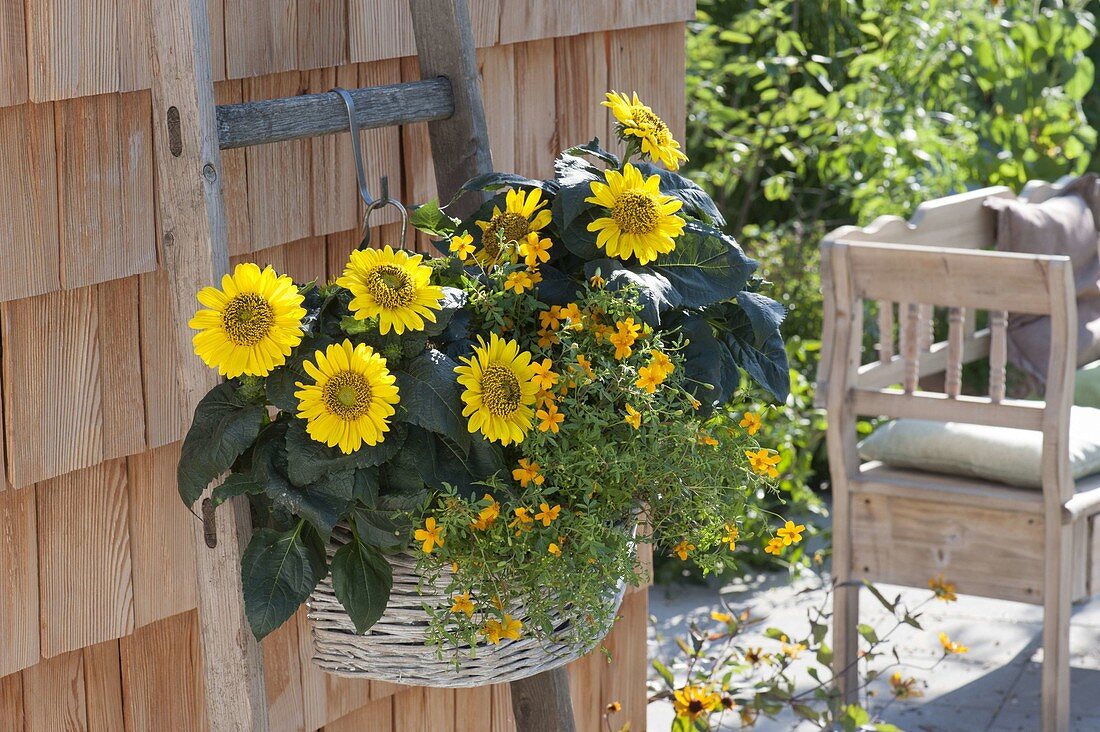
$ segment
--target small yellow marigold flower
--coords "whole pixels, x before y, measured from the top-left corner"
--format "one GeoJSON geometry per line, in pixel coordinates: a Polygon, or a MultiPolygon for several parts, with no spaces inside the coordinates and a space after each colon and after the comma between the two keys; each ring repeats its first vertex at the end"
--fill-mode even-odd
{"type": "Polygon", "coordinates": [[[534,381],[540,390],[548,390],[553,388],[558,382],[560,377],[558,373],[552,371],[553,364],[550,358],[546,358],[541,363],[532,361],[531,367],[534,377],[534,381]]]}
{"type": "Polygon", "coordinates": [[[519,467],[512,471],[513,479],[520,483],[521,487],[526,488],[532,481],[536,486],[544,484],[545,478],[540,471],[542,466],[537,462],[532,462],[525,458],[522,458],[518,460],[519,467]]]}
{"type": "Polygon", "coordinates": [[[699,442],[704,445],[713,447],[719,444],[718,440],[712,436],[704,432],[700,432],[699,437],[699,442]]]}
{"type": "Polygon", "coordinates": [[[577,331],[583,329],[583,322],[581,312],[577,303],[572,302],[561,308],[560,311],[561,319],[570,321],[570,326],[577,331]]]}
{"type": "Polygon", "coordinates": [[[789,644],[784,641],[781,645],[781,652],[788,658],[792,660],[797,659],[802,652],[808,647],[802,643],[789,644]]]}
{"type": "Polygon", "coordinates": [[[583,354],[578,353],[576,357],[577,362],[584,370],[587,377],[594,380],[596,378],[590,362],[583,354]]]}
{"type": "Polygon", "coordinates": [[[769,540],[765,548],[766,553],[778,556],[782,553],[785,545],[783,539],[776,537],[769,540]]]}
{"type": "Polygon", "coordinates": [[[523,241],[519,244],[519,254],[524,258],[526,265],[530,268],[535,268],[541,263],[547,262],[550,256],[548,252],[552,245],[552,241],[548,238],[540,238],[537,232],[530,232],[523,241]]]}
{"type": "Polygon", "coordinates": [[[929,579],[929,588],[934,592],[935,597],[946,602],[952,602],[957,600],[957,596],[955,592],[955,585],[946,581],[941,573],[937,578],[929,579]]]}
{"type": "Polygon", "coordinates": [[[534,525],[534,520],[530,514],[529,509],[522,507],[514,508],[515,518],[508,526],[515,529],[515,536],[520,536],[525,531],[530,529],[534,525]]]}
{"type": "Polygon", "coordinates": [[[522,294],[525,290],[533,288],[535,284],[529,272],[520,270],[509,274],[506,279],[504,285],[505,290],[513,289],[516,295],[522,294]]]}
{"type": "Polygon", "coordinates": [[[697,399],[693,397],[689,396],[689,401],[693,409],[698,410],[701,406],[701,402],[697,399]]]}
{"type": "Polygon", "coordinates": [[[416,541],[422,542],[422,550],[426,553],[430,554],[436,546],[444,546],[444,533],[443,528],[438,526],[434,517],[428,517],[425,521],[425,526],[421,529],[417,529],[414,533],[414,537],[416,541]]]}
{"type": "Polygon", "coordinates": [[[778,470],[774,467],[781,461],[781,457],[777,454],[773,455],[771,450],[761,448],[758,452],[746,451],[745,453],[749,460],[750,466],[757,475],[766,476],[773,478],[778,478],[778,470]]]}
{"type": "Polygon", "coordinates": [[[600,289],[606,286],[606,281],[601,275],[600,271],[598,269],[590,279],[590,284],[592,288],[596,289],[600,289]]]}
{"type": "Polygon", "coordinates": [[[923,696],[923,692],[916,687],[917,679],[911,677],[903,679],[900,671],[895,671],[889,681],[892,692],[895,698],[899,699],[916,698],[923,696]]]}
{"type": "Polygon", "coordinates": [[[536,269],[532,269],[528,268],[527,273],[530,277],[533,285],[537,285],[542,282],[543,278],[541,272],[536,269]]]}
{"type": "Polygon", "coordinates": [[[621,703],[619,701],[615,701],[610,703],[606,707],[606,711],[609,713],[617,713],[621,711],[622,707],[621,703]]]}
{"type": "Polygon", "coordinates": [[[739,537],[739,530],[737,526],[733,524],[725,524],[726,535],[723,538],[723,542],[728,544],[730,551],[735,551],[736,547],[736,542],[739,537]]]}
{"type": "Polygon", "coordinates": [[[631,425],[635,430],[640,429],[641,423],[641,413],[628,403],[626,406],[626,416],[624,420],[627,424],[631,425]]]}
{"type": "Polygon", "coordinates": [[[533,516],[538,521],[542,521],[544,527],[548,527],[558,516],[561,510],[561,505],[556,505],[551,508],[548,503],[544,502],[540,504],[540,511],[533,516]]]}
{"type": "Polygon", "coordinates": [[[966,646],[951,640],[945,632],[941,632],[939,635],[939,639],[944,650],[945,654],[966,654],[970,649],[966,646]]]}
{"type": "Polygon", "coordinates": [[[690,543],[685,539],[679,542],[673,549],[674,554],[679,557],[681,561],[686,561],[690,552],[696,549],[695,545],[690,543]]]}
{"type": "Polygon", "coordinates": [[[561,550],[560,546],[556,543],[551,543],[548,548],[548,552],[552,555],[557,557],[561,557],[561,550]]]}
{"type": "Polygon", "coordinates": [[[560,306],[554,305],[547,311],[543,311],[539,313],[539,318],[541,327],[546,330],[557,330],[562,319],[562,310],[560,306]]]}
{"type": "Polygon", "coordinates": [[[490,644],[497,645],[504,639],[513,640],[518,640],[520,636],[520,629],[523,627],[521,621],[514,619],[511,615],[506,613],[502,621],[491,619],[487,621],[482,631],[490,644]]]}
{"type": "Polygon", "coordinates": [[[495,500],[491,494],[485,493],[483,500],[489,501],[488,505],[480,510],[478,518],[472,522],[471,527],[476,530],[488,530],[499,516],[500,510],[500,504],[495,500]]]}
{"type": "MultiPolygon", "coordinates": [[[[651,394],[655,393],[657,387],[663,382],[665,377],[663,373],[647,366],[639,368],[639,375],[635,385],[640,389],[644,389],[647,393],[651,394]]],[[[611,337],[616,339],[616,334],[611,337]]]]}
{"type": "Polygon", "coordinates": [[[751,436],[755,435],[760,429],[762,424],[759,415],[753,412],[746,412],[738,424],[751,436]]]}
{"type": "Polygon", "coordinates": [[[777,530],[777,536],[782,539],[785,547],[793,544],[798,544],[802,539],[801,533],[806,529],[805,525],[801,524],[797,524],[788,520],[785,525],[777,530]]]}
{"type": "Polygon", "coordinates": [[[701,685],[689,685],[674,692],[674,708],[678,716],[687,718],[693,721],[717,709],[720,705],[720,696],[701,685]]]}
{"type": "Polygon", "coordinates": [[[666,354],[657,350],[652,350],[649,367],[666,377],[675,371],[675,367],[670,357],[666,354]]]}
{"type": "Polygon", "coordinates": [[[557,410],[557,406],[551,403],[546,408],[537,410],[535,415],[540,421],[538,425],[539,430],[543,432],[549,431],[556,434],[560,431],[560,425],[564,420],[564,414],[557,410]]]}
{"type": "Polygon", "coordinates": [[[475,250],[473,242],[473,236],[467,233],[462,233],[464,234],[452,236],[449,246],[449,251],[457,256],[461,261],[465,262],[469,256],[473,254],[475,250]]]}
{"type": "Polygon", "coordinates": [[[710,614],[710,617],[717,622],[728,624],[732,622],[734,618],[732,614],[727,612],[712,610],[710,614]]]}
{"type": "Polygon", "coordinates": [[[560,343],[560,338],[551,330],[541,329],[537,331],[539,338],[537,343],[540,348],[549,348],[552,346],[560,343]]]}
{"type": "Polygon", "coordinates": [[[467,592],[461,595],[457,595],[452,598],[453,602],[451,609],[452,613],[457,614],[464,613],[468,618],[472,617],[474,610],[474,606],[470,597],[470,593],[467,592]]]}

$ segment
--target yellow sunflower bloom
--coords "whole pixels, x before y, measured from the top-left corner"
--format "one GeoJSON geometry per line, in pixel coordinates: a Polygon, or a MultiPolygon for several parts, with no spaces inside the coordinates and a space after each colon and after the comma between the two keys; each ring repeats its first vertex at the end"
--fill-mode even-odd
{"type": "Polygon", "coordinates": [[[199,331],[193,339],[195,353],[209,366],[228,378],[234,378],[241,375],[264,376],[285,363],[286,358],[301,341],[303,334],[301,322],[306,312],[301,306],[303,299],[290,277],[277,275],[271,267],[261,269],[253,262],[237,265],[232,275],[223,275],[221,289],[206,286],[196,296],[203,306],[188,323],[190,327],[199,331]]]}
{"type": "Polygon", "coordinates": [[[478,262],[486,267],[495,265],[500,261],[504,252],[501,245],[517,247],[527,240],[528,234],[540,231],[548,225],[553,217],[551,211],[547,206],[547,202],[542,200],[542,190],[535,189],[525,193],[521,190],[511,190],[507,193],[504,211],[495,205],[489,221],[476,221],[477,226],[482,230],[482,249],[474,255],[478,262]]]}
{"type": "Polygon", "coordinates": [[[355,347],[347,339],[341,344],[330,345],[324,352],[317,350],[312,361],[304,361],[303,368],[315,383],[308,385],[297,381],[295,395],[299,402],[298,416],[308,420],[307,431],[312,438],[331,447],[338,446],[343,453],[350,454],[365,444],[372,446],[382,442],[389,427],[388,418],[394,414],[399,398],[396,380],[387,367],[386,360],[363,343],[355,347]]]}
{"type": "Polygon", "coordinates": [[[430,284],[431,268],[422,263],[422,255],[393,250],[389,245],[382,249],[356,250],[352,252],[343,274],[336,282],[354,295],[349,307],[355,318],[361,320],[377,316],[379,320],[379,332],[385,336],[391,329],[399,335],[406,331],[424,330],[425,321],[435,322],[434,310],[439,310],[443,292],[441,287],[430,284]]]}
{"type": "Polygon", "coordinates": [[[685,717],[694,720],[715,710],[720,706],[720,696],[702,686],[690,685],[674,692],[674,707],[678,716],[685,717]]]}
{"type": "Polygon", "coordinates": [[[461,398],[465,404],[463,415],[469,419],[468,428],[471,433],[479,431],[490,441],[498,441],[503,445],[522,442],[531,425],[534,414],[533,408],[538,390],[531,365],[531,353],[520,350],[517,341],[505,340],[493,332],[488,344],[479,336],[479,345],[474,347],[474,356],[459,359],[465,364],[455,368],[458,383],[465,388],[461,398]]]}
{"type": "Polygon", "coordinates": [[[618,121],[619,134],[624,139],[634,136],[639,142],[641,151],[655,161],[662,163],[670,170],[677,170],[682,162],[686,161],[687,157],[681,150],[680,145],[673,137],[666,123],[653,112],[651,108],[640,101],[636,93],[629,97],[625,94],[614,92],[608,92],[603,106],[609,107],[618,121]]]}
{"type": "Polygon", "coordinates": [[[608,215],[598,218],[587,226],[589,232],[597,232],[597,246],[606,250],[608,255],[625,260],[634,257],[643,265],[675,249],[674,239],[682,234],[685,221],[675,213],[682,208],[682,202],[659,191],[659,176],[653,175],[645,180],[637,168],[627,163],[622,173],[612,170],[606,172],[606,184],[595,180],[590,184],[591,196],[584,200],[607,209],[608,215]]]}

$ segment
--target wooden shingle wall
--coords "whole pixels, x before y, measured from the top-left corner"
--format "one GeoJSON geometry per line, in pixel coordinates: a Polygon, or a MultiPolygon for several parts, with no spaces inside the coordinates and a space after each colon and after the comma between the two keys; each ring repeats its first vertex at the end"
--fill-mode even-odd
{"type": "MultiPolygon", "coordinates": [[[[202,687],[197,630],[191,514],[178,502],[173,479],[187,417],[177,407],[173,328],[187,327],[170,312],[156,238],[147,23],[153,0],[0,0],[0,430],[0,730],[202,730],[202,687]]],[[[599,104],[606,89],[636,90],[683,135],[683,23],[695,13],[690,0],[470,0],[495,168],[549,176],[554,151],[597,136],[610,145],[608,114],[599,104]]],[[[224,103],[395,82],[419,77],[406,0],[210,0],[218,102],[224,103]]],[[[361,214],[347,135],[224,152],[223,157],[232,260],[269,264],[301,280],[336,276],[359,239],[361,214]]],[[[443,692],[339,679],[312,667],[308,626],[303,615],[264,641],[273,730],[512,730],[507,686],[443,692]]],[[[613,663],[597,652],[571,667],[579,731],[598,730],[604,704],[620,700],[625,710],[613,721],[644,730],[646,593],[629,594],[609,642],[613,663]]],[[[435,195],[425,125],[362,132],[371,189],[386,175],[392,192],[413,203],[435,195]]],[[[403,237],[392,211],[376,219],[372,241],[397,244],[403,237]]]]}

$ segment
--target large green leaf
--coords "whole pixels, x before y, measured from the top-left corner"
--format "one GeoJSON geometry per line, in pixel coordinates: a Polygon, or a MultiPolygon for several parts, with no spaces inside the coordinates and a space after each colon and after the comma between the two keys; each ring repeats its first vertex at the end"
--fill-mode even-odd
{"type": "Polygon", "coordinates": [[[463,193],[478,191],[492,191],[507,187],[518,188],[540,189],[553,196],[557,191],[557,183],[550,181],[531,179],[517,174],[493,172],[477,176],[469,180],[460,187],[451,200],[452,205],[463,193]]]}
{"type": "Polygon", "coordinates": [[[361,542],[356,535],[352,540],[340,548],[334,555],[331,566],[333,588],[337,597],[353,622],[357,633],[362,634],[375,624],[385,611],[393,584],[392,568],[378,549],[361,542]]]}
{"type": "Polygon", "coordinates": [[[710,196],[699,186],[687,178],[649,163],[637,163],[635,165],[646,179],[655,174],[660,177],[660,190],[664,193],[678,199],[683,202],[682,212],[718,227],[725,226],[725,219],[710,196]]]}
{"type": "Polygon", "coordinates": [[[790,391],[790,375],[788,357],[779,327],[780,319],[776,311],[782,309],[777,303],[755,293],[743,293],[737,299],[737,305],[725,304],[720,309],[724,315],[719,326],[719,338],[728,348],[735,362],[748,374],[751,379],[771,393],[778,402],[785,401],[790,391]]]}
{"type": "Polygon", "coordinates": [[[712,327],[702,315],[691,314],[684,316],[679,316],[669,325],[680,329],[687,342],[684,351],[684,370],[689,390],[703,404],[705,417],[716,405],[725,404],[734,394],[740,382],[740,371],[727,346],[716,338],[712,327]]]}
{"type": "Polygon", "coordinates": [[[427,430],[447,436],[465,451],[469,448],[470,438],[466,420],[462,415],[461,393],[454,369],[459,365],[439,350],[428,349],[407,364],[403,370],[395,372],[402,405],[406,408],[408,421],[427,430]]]}
{"type": "Polygon", "coordinates": [[[313,439],[307,432],[305,419],[293,419],[288,422],[286,430],[287,476],[296,486],[303,487],[311,484],[330,474],[348,472],[358,468],[376,465],[385,460],[399,449],[399,444],[385,449],[386,441],[395,437],[393,432],[386,433],[387,439],[375,446],[364,445],[358,450],[350,454],[345,454],[336,447],[330,447],[313,439]]]}
{"type": "Polygon", "coordinates": [[[444,213],[441,208],[438,199],[434,199],[416,208],[411,213],[409,221],[412,226],[421,231],[435,237],[450,237],[455,231],[457,226],[460,222],[444,213]]]}
{"type": "Polygon", "coordinates": [[[224,382],[213,389],[198,403],[192,424],[184,440],[177,469],[178,492],[188,506],[193,505],[213,479],[231,467],[234,462],[255,440],[262,424],[265,412],[262,405],[246,402],[240,397],[232,382],[224,382]]]}
{"type": "Polygon", "coordinates": [[[683,307],[698,308],[733,298],[742,290],[757,267],[757,263],[746,256],[733,238],[711,227],[690,221],[685,227],[683,235],[676,240],[676,248],[671,252],[661,256],[649,266],[651,270],[665,276],[680,295],[683,307]]]}
{"type": "Polygon", "coordinates": [[[432,489],[442,490],[446,484],[455,487],[459,493],[467,497],[476,497],[485,490],[478,483],[505,469],[500,450],[479,436],[473,436],[465,452],[446,438],[423,430],[411,429],[401,464],[406,469],[412,468],[423,482],[432,489]]]}
{"type": "Polygon", "coordinates": [[[300,524],[291,530],[282,532],[271,529],[260,529],[255,531],[241,559],[241,573],[246,616],[257,640],[261,640],[291,617],[325,576],[326,564],[323,553],[318,557],[316,542],[308,541],[305,533],[309,531],[307,526],[300,524]]]}
{"type": "Polygon", "coordinates": [[[327,335],[320,334],[305,337],[293,354],[284,365],[272,371],[266,379],[265,385],[267,398],[274,405],[285,412],[296,413],[298,408],[298,400],[294,395],[298,389],[296,382],[310,384],[314,381],[304,370],[303,365],[305,361],[314,359],[316,351],[323,351],[335,341],[327,335]]]}

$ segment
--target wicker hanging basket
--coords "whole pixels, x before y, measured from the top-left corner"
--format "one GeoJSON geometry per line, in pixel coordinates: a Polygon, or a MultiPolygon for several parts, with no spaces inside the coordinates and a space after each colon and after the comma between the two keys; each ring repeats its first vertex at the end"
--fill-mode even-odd
{"type": "MultiPolygon", "coordinates": [[[[430,619],[423,605],[450,604],[445,585],[422,583],[416,568],[417,558],[407,551],[387,557],[393,569],[393,586],[387,609],[377,623],[364,635],[356,634],[352,621],[337,599],[330,579],[325,579],[313,593],[308,603],[308,617],[311,622],[315,664],[334,675],[372,679],[408,685],[457,688],[514,681],[565,665],[593,650],[599,641],[586,648],[564,643],[547,643],[528,637],[495,645],[479,645],[473,658],[468,646],[446,646],[441,658],[436,647],[425,642],[430,619]]],[[[609,631],[622,600],[626,585],[622,583],[609,595],[601,635],[609,631]]],[[[330,555],[350,539],[350,533],[338,526],[329,544],[330,555]]],[[[566,605],[555,621],[555,630],[565,630],[573,620],[566,605]]],[[[526,615],[521,605],[508,609],[512,616],[526,623],[526,615]]]]}

